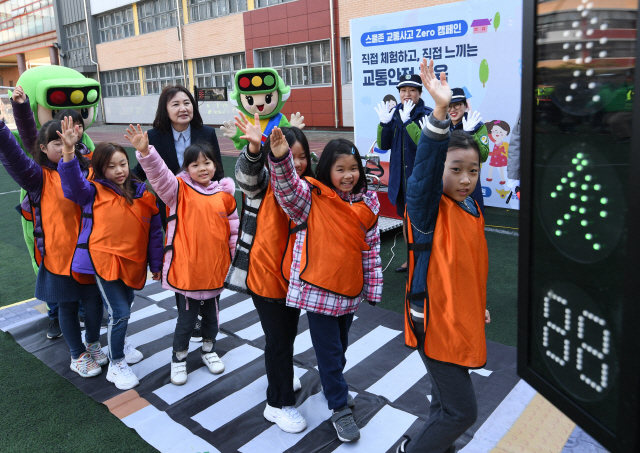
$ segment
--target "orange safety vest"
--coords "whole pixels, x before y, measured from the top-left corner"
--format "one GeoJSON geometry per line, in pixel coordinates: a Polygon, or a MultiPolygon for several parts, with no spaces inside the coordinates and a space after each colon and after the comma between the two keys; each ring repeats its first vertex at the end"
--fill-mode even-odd
{"type": "Polygon", "coordinates": [[[125,198],[97,182],[92,182],[96,190],[92,208],[92,227],[87,244],[79,244],[78,248],[88,248],[89,254],[96,273],[100,277],[107,281],[121,280],[129,287],[139,290],[143,288],[146,280],[147,271],[149,235],[152,216],[158,214],[155,196],[150,191],[145,191],[142,197],[134,199],[131,206],[125,198]]]}
{"type": "Polygon", "coordinates": [[[311,185],[312,203],[306,223],[307,231],[302,251],[300,267],[300,280],[314,286],[347,298],[355,298],[361,294],[364,284],[364,272],[362,262],[362,252],[370,250],[365,238],[368,231],[375,226],[378,218],[363,200],[353,203],[343,200],[333,189],[314,179],[309,177],[305,178],[311,185]]]}
{"type": "MultiPolygon", "coordinates": [[[[439,211],[432,243],[427,275],[427,293],[424,299],[424,329],[425,333],[424,352],[430,359],[471,368],[482,368],[486,363],[485,315],[486,303],[486,285],[488,273],[488,252],[484,232],[484,218],[474,216],[464,210],[450,197],[442,195],[439,205],[439,211]]],[[[416,348],[418,344],[410,313],[410,300],[421,296],[411,294],[411,289],[416,260],[415,252],[429,250],[429,244],[414,244],[413,232],[407,213],[408,275],[405,298],[405,345],[416,348]]]]}
{"type": "Polygon", "coordinates": [[[250,250],[246,284],[250,292],[258,296],[269,299],[285,299],[287,294],[295,239],[295,234],[290,234],[290,229],[293,225],[288,216],[280,206],[276,199],[270,183],[258,210],[245,206],[245,209],[256,214],[256,232],[251,245],[241,243],[242,246],[250,250]]]}
{"type": "Polygon", "coordinates": [[[229,249],[230,226],[228,218],[236,209],[236,202],[233,196],[225,192],[218,192],[214,194],[204,194],[194,189],[178,177],[178,194],[175,214],[167,218],[167,222],[176,220],[171,244],[165,247],[165,251],[172,250],[172,256],[167,275],[167,281],[173,288],[183,291],[207,291],[221,289],[231,263],[231,255],[229,249]]]}
{"type": "MultiPolygon", "coordinates": [[[[80,206],[64,197],[59,172],[42,166],[43,174],[43,183],[40,203],[39,205],[30,201],[32,214],[38,206],[40,209],[42,233],[35,232],[36,222],[33,222],[34,238],[42,238],[45,245],[44,265],[48,271],[56,275],[71,276],[81,284],[95,284],[95,279],[93,275],[72,272],[71,266],[79,234],[82,227],[81,217],[82,211],[80,206]]],[[[34,252],[36,263],[40,266],[43,260],[37,245],[34,245],[34,252]]]]}

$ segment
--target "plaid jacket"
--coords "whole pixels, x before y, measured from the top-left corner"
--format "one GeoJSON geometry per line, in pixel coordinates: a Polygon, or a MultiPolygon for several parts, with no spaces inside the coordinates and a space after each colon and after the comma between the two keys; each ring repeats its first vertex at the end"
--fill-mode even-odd
{"type": "MultiPolygon", "coordinates": [[[[362,298],[374,304],[380,302],[383,283],[380,255],[380,235],[378,223],[366,233],[365,241],[370,247],[370,251],[362,251],[362,259],[364,275],[364,286],[360,296],[352,299],[331,293],[300,280],[300,271],[301,253],[307,230],[302,230],[297,233],[294,249],[286,305],[330,316],[339,316],[355,312],[362,298]]],[[[292,221],[298,225],[307,220],[311,206],[311,192],[308,184],[297,176],[291,152],[282,159],[277,159],[270,153],[269,162],[271,170],[271,183],[277,200],[292,221]]],[[[358,201],[363,200],[376,215],[380,207],[376,193],[371,191],[358,194],[347,194],[336,191],[343,200],[358,201]]]]}

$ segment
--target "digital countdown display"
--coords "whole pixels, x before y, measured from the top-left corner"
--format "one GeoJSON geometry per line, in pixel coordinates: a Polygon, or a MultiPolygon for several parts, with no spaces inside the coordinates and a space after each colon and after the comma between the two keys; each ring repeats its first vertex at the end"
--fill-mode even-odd
{"type": "Polygon", "coordinates": [[[602,0],[523,2],[523,60],[521,179],[518,310],[518,373],[541,394],[611,452],[640,452],[640,200],[640,191],[635,190],[640,180],[640,100],[636,100],[634,87],[640,79],[636,73],[638,8],[637,0],[619,2],[602,0]]]}

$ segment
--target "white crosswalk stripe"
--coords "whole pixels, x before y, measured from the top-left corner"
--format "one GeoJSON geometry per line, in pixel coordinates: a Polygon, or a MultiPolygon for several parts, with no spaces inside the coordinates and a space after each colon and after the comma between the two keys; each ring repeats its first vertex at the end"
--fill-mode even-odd
{"type": "Polygon", "coordinates": [[[393,330],[383,326],[378,326],[357,341],[347,349],[346,356],[347,362],[343,372],[345,373],[375,352],[380,348],[397,336],[402,333],[399,331],[393,330]]]}
{"type": "Polygon", "coordinates": [[[219,323],[221,324],[229,322],[255,310],[255,307],[251,299],[246,300],[242,301],[235,304],[230,307],[224,309],[219,312],[219,323]]]}
{"type": "Polygon", "coordinates": [[[168,404],[172,404],[178,401],[220,378],[226,376],[262,355],[263,351],[249,345],[245,344],[228,352],[221,358],[225,366],[225,371],[223,374],[215,375],[209,372],[208,368],[204,366],[191,373],[188,374],[188,379],[186,384],[179,386],[169,383],[153,392],[168,404]]]}
{"type": "MultiPolygon", "coordinates": [[[[266,392],[268,384],[267,377],[268,376],[264,375],[237,392],[230,395],[192,417],[192,419],[208,430],[213,432],[257,405],[266,401],[266,392]]],[[[302,377],[308,370],[294,367],[294,372],[298,377],[302,377]]]]}
{"type": "Polygon", "coordinates": [[[157,302],[167,299],[171,297],[174,297],[175,293],[175,292],[167,290],[164,291],[160,293],[148,296],[148,297],[157,302]]]}
{"type": "MultiPolygon", "coordinates": [[[[164,366],[167,366],[167,373],[170,373],[169,364],[171,363],[172,355],[172,348],[167,348],[144,359],[140,362],[131,366],[134,373],[139,379],[143,379],[143,378],[164,366]]],[[[202,343],[198,343],[190,342],[188,348],[189,352],[193,351],[199,348],[202,343]]]]}
{"type": "Polygon", "coordinates": [[[367,392],[383,396],[393,402],[419,381],[427,372],[418,352],[414,351],[405,359],[374,384],[366,389],[367,392]]]}

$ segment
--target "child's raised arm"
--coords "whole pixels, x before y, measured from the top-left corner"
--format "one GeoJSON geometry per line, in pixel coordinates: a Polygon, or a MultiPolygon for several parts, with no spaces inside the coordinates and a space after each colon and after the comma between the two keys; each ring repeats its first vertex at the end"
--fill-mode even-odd
{"type": "Polygon", "coordinates": [[[413,172],[407,183],[407,211],[413,224],[420,232],[428,233],[433,229],[437,217],[439,201],[442,195],[442,179],[450,135],[450,118],[446,112],[452,95],[447,83],[445,73],[441,73],[439,79],[435,76],[433,59],[428,64],[424,58],[420,66],[421,72],[421,78],[425,87],[434,100],[436,106],[430,117],[421,123],[423,128],[416,155],[413,172]]]}
{"type": "Polygon", "coordinates": [[[27,152],[31,153],[37,141],[38,132],[33,113],[31,109],[28,97],[24,92],[22,88],[19,86],[13,91],[11,100],[14,117],[20,139],[24,148],[27,152]]]}
{"type": "Polygon", "coordinates": [[[26,155],[18,143],[12,132],[5,126],[4,122],[0,122],[0,161],[3,165],[9,174],[21,188],[32,194],[41,192],[43,180],[42,175],[42,168],[33,160],[26,155]]]}
{"type": "Polygon", "coordinates": [[[74,127],[71,117],[65,117],[61,123],[62,132],[56,132],[63,142],[63,158],[58,165],[58,172],[60,176],[63,191],[65,198],[81,206],[83,206],[91,202],[95,193],[95,187],[85,179],[78,161],[75,157],[75,145],[80,137],[79,128],[76,124],[74,127]]]}
{"type": "Polygon", "coordinates": [[[269,163],[271,170],[271,182],[277,201],[292,221],[298,225],[306,221],[308,217],[311,204],[311,195],[309,187],[306,183],[302,183],[295,170],[293,159],[289,146],[280,128],[274,127],[270,136],[271,146],[271,154],[269,157],[269,163]]]}
{"type": "Polygon", "coordinates": [[[136,149],[136,156],[139,164],[145,173],[148,180],[157,195],[168,206],[175,205],[178,188],[178,182],[175,176],[171,171],[152,145],[149,145],[147,132],[143,132],[139,123],[135,128],[132,124],[128,127],[124,136],[136,149]]]}

